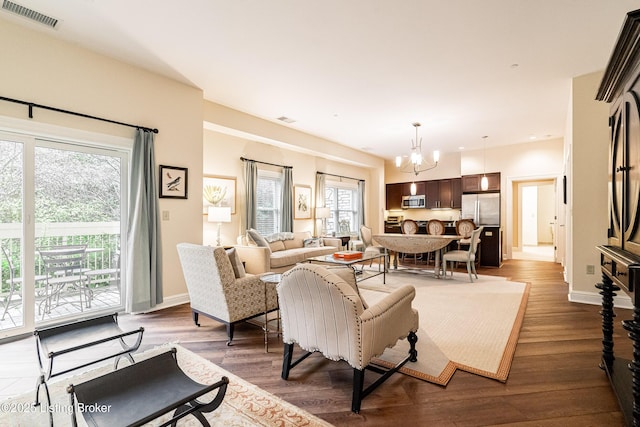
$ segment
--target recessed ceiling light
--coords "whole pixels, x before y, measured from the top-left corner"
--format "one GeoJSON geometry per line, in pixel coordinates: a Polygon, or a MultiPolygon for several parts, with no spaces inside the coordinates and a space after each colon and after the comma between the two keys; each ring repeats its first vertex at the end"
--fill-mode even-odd
{"type": "Polygon", "coordinates": [[[510,65],[510,68],[515,69],[519,67],[519,64],[515,63],[514,63],[510,65]]]}
{"type": "Polygon", "coordinates": [[[290,124],[296,122],[296,120],[285,116],[281,116],[277,118],[277,120],[290,124]]]}
{"type": "Polygon", "coordinates": [[[538,138],[536,137],[538,136],[533,135],[529,136],[530,141],[531,140],[534,140],[538,138]]]}
{"type": "Polygon", "coordinates": [[[463,146],[459,146],[458,148],[459,150],[463,150],[466,148],[463,146]]]}

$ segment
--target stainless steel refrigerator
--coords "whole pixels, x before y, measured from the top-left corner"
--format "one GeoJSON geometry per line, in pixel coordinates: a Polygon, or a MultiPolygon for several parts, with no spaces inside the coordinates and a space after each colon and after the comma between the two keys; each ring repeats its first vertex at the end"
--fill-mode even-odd
{"type": "Polygon", "coordinates": [[[483,193],[481,194],[462,194],[462,202],[461,219],[472,219],[476,225],[495,226],[500,226],[500,193],[483,193]]]}

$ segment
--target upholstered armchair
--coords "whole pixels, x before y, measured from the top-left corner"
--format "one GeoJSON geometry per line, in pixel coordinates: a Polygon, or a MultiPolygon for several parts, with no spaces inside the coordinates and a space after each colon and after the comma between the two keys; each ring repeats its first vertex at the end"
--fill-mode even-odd
{"type": "Polygon", "coordinates": [[[193,318],[196,325],[200,326],[198,319],[200,314],[226,324],[228,338],[227,345],[230,345],[233,338],[235,324],[277,309],[278,307],[277,295],[274,284],[263,283],[258,276],[245,273],[234,248],[230,250],[230,254],[222,247],[205,246],[187,243],[179,243],[177,247],[189,295],[193,318]]]}
{"type": "Polygon", "coordinates": [[[378,303],[370,307],[360,298],[353,269],[329,269],[321,265],[301,264],[284,273],[281,281],[277,288],[282,324],[284,350],[282,378],[288,379],[290,370],[313,352],[321,352],[328,360],[345,360],[354,369],[352,404],[352,412],[359,412],[362,399],[408,361],[417,361],[415,346],[417,340],[418,312],[410,307],[416,291],[412,286],[404,286],[395,290],[378,303]],[[394,346],[398,340],[406,337],[410,341],[410,350],[406,358],[393,368],[386,370],[371,364],[373,358],[382,354],[386,348],[394,346]],[[364,390],[364,368],[383,374],[380,378],[364,390]],[[307,352],[292,363],[294,343],[307,352]]]}

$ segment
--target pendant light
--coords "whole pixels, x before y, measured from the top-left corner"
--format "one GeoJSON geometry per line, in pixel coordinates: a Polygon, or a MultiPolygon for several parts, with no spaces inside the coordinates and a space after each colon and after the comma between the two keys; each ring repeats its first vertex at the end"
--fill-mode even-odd
{"type": "Polygon", "coordinates": [[[483,160],[484,164],[483,169],[483,176],[481,180],[480,186],[482,191],[484,191],[488,190],[488,179],[486,175],[486,138],[489,136],[483,136],[484,143],[483,150],[483,160]]]}

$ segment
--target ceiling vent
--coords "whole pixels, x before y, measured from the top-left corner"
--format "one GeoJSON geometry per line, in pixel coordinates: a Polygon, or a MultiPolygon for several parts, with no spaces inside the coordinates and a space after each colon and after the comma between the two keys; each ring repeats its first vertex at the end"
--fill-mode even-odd
{"type": "Polygon", "coordinates": [[[46,26],[55,29],[59,21],[59,20],[12,2],[7,0],[3,0],[2,9],[35,22],[46,26]]]}
{"type": "Polygon", "coordinates": [[[289,118],[285,116],[280,116],[282,117],[278,117],[277,120],[290,124],[296,122],[296,120],[289,118]]]}

